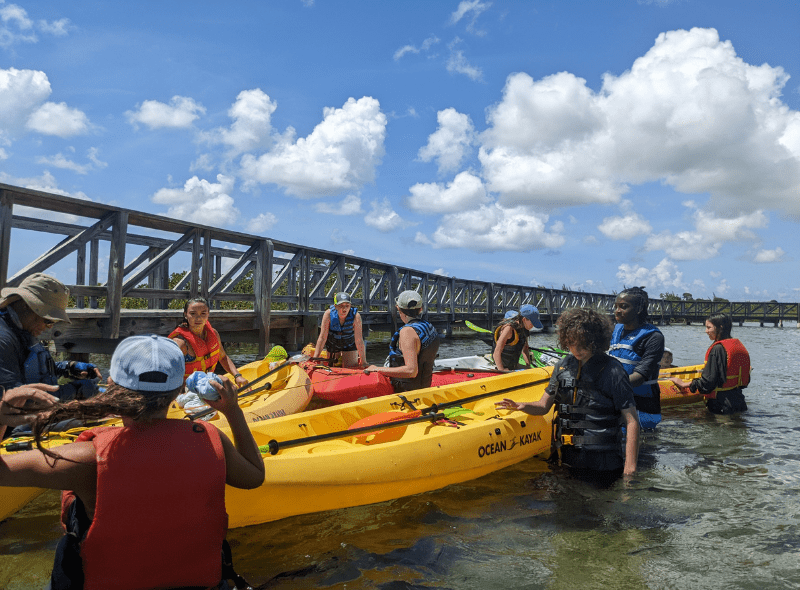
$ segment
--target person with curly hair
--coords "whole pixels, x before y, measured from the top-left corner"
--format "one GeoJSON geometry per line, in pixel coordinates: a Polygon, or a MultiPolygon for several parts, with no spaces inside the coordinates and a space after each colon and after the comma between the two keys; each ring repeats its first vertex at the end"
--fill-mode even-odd
{"type": "Polygon", "coordinates": [[[562,314],[557,323],[559,347],[569,350],[569,354],[554,367],[552,377],[542,397],[538,401],[518,402],[508,398],[496,403],[496,409],[521,411],[531,415],[545,415],[556,404],[554,447],[562,463],[568,466],[574,476],[608,486],[621,475],[631,476],[637,469],[639,437],[639,421],[633,396],[633,389],[623,365],[605,352],[609,348],[613,326],[607,317],[591,309],[574,308],[562,314]]]}
{"type": "Polygon", "coordinates": [[[654,429],[661,420],[660,390],[657,382],[659,374],[661,360],[664,354],[665,339],[660,329],[648,322],[648,293],[641,287],[633,287],[624,290],[615,298],[614,313],[616,321],[608,353],[621,361],[632,385],[641,426],[645,429],[654,429]]]}

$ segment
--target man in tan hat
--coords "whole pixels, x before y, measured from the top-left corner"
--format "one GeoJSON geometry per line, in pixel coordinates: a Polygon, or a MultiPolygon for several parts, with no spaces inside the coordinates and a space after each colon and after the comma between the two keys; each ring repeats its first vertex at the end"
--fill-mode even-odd
{"type": "Polygon", "coordinates": [[[7,389],[38,383],[57,385],[59,375],[77,379],[61,386],[53,394],[61,400],[89,397],[98,391],[92,379],[102,377],[93,364],[64,361],[55,364],[49,352],[39,340],[39,336],[58,322],[69,322],[65,309],[68,304],[69,290],[55,278],[39,273],[27,276],[17,288],[5,288],[0,291],[0,387],[7,389]]]}

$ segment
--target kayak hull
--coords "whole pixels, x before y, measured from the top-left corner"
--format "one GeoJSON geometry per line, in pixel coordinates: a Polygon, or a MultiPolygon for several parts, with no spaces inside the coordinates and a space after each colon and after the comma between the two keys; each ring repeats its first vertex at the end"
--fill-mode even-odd
{"type": "Polygon", "coordinates": [[[695,403],[702,401],[704,397],[701,393],[693,393],[687,388],[680,388],[672,382],[663,380],[668,377],[678,377],[685,381],[691,381],[692,379],[699,378],[705,365],[701,364],[699,365],[676,367],[661,370],[659,374],[659,385],[662,408],[695,403]]]}
{"type": "Polygon", "coordinates": [[[383,412],[395,419],[397,411],[406,411],[399,396],[393,395],[321,409],[253,425],[251,429],[259,445],[333,433],[335,439],[311,441],[288,447],[278,446],[277,455],[265,454],[266,479],[263,485],[253,490],[226,489],[226,502],[231,528],[272,521],[295,515],[369,504],[433,490],[480,477],[537,455],[550,454],[552,414],[536,417],[519,412],[496,411],[493,403],[509,396],[526,400],[536,400],[542,396],[553,369],[534,369],[406,393],[407,399],[419,409],[445,404],[459,405],[472,412],[460,413],[453,421],[432,423],[429,419],[411,424],[393,423],[369,436],[357,436],[347,432],[354,424],[383,412]],[[482,400],[459,402],[476,395],[487,395],[482,400]]]}
{"type": "MultiPolygon", "coordinates": [[[[251,389],[256,390],[268,384],[270,388],[250,396],[245,392],[240,397],[239,404],[243,411],[247,422],[257,422],[301,412],[307,407],[312,395],[311,384],[305,372],[295,364],[288,364],[267,378],[256,383],[251,389]]],[[[247,364],[239,368],[239,372],[251,382],[269,371],[269,361],[263,360],[247,364]]],[[[189,411],[179,408],[174,402],[167,416],[169,418],[182,418],[202,410],[202,408],[193,408],[189,411]]],[[[224,430],[229,427],[227,419],[218,412],[206,421],[224,430]]]]}

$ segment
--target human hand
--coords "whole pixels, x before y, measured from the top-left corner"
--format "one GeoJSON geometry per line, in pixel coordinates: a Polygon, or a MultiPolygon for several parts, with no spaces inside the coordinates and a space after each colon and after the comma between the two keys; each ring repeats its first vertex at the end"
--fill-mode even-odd
{"type": "Polygon", "coordinates": [[[76,361],[69,363],[69,373],[71,377],[78,379],[101,379],[102,377],[99,369],[94,364],[76,361]]]}
{"type": "Polygon", "coordinates": [[[238,396],[236,387],[227,376],[220,376],[221,382],[214,380],[209,380],[209,384],[219,393],[220,397],[218,400],[204,399],[205,403],[211,407],[227,415],[229,412],[242,411],[238,403],[238,396]]]}
{"type": "Polygon", "coordinates": [[[250,382],[240,374],[237,373],[235,376],[235,382],[237,387],[240,388],[247,386],[250,382]]]}
{"type": "Polygon", "coordinates": [[[519,403],[507,398],[506,398],[499,402],[495,402],[495,410],[509,410],[514,411],[521,410],[521,406],[524,404],[519,403]]]}
{"type": "Polygon", "coordinates": [[[379,372],[378,369],[378,367],[374,365],[368,365],[364,370],[364,374],[367,375],[372,371],[379,372]]]}
{"type": "Polygon", "coordinates": [[[36,416],[36,411],[47,409],[60,400],[49,393],[59,390],[57,385],[40,384],[22,385],[5,391],[0,402],[0,425],[17,426],[31,422],[36,416]]]}

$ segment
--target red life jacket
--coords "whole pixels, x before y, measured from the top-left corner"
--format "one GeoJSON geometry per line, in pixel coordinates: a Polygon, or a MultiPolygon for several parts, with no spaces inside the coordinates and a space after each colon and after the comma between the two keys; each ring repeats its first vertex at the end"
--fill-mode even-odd
{"type": "Polygon", "coordinates": [[[712,348],[717,344],[722,345],[726,352],[727,360],[727,371],[725,383],[706,396],[708,398],[715,398],[717,392],[727,391],[737,388],[746,388],[750,381],[750,372],[751,370],[749,353],[741,342],[736,337],[717,341],[715,341],[708,349],[705,356],[706,363],[712,348]]]}
{"type": "Polygon", "coordinates": [[[221,354],[221,345],[216,332],[211,326],[210,322],[207,322],[205,329],[205,339],[200,338],[188,329],[181,326],[177,327],[168,337],[173,338],[179,336],[188,342],[193,350],[195,355],[195,360],[186,363],[184,379],[196,371],[201,371],[203,372],[212,371],[219,361],[221,354]]]}
{"type": "MultiPolygon", "coordinates": [[[[222,577],[221,550],[226,534],[228,519],[225,509],[226,463],[218,429],[206,423],[171,420],[160,421],[123,428],[101,427],[82,432],[77,441],[90,441],[95,445],[97,460],[97,485],[94,517],[80,548],[86,590],[113,588],[123,590],[193,586],[209,587],[219,583],[222,577]]],[[[62,494],[62,521],[74,496],[70,491],[62,494]]]]}

